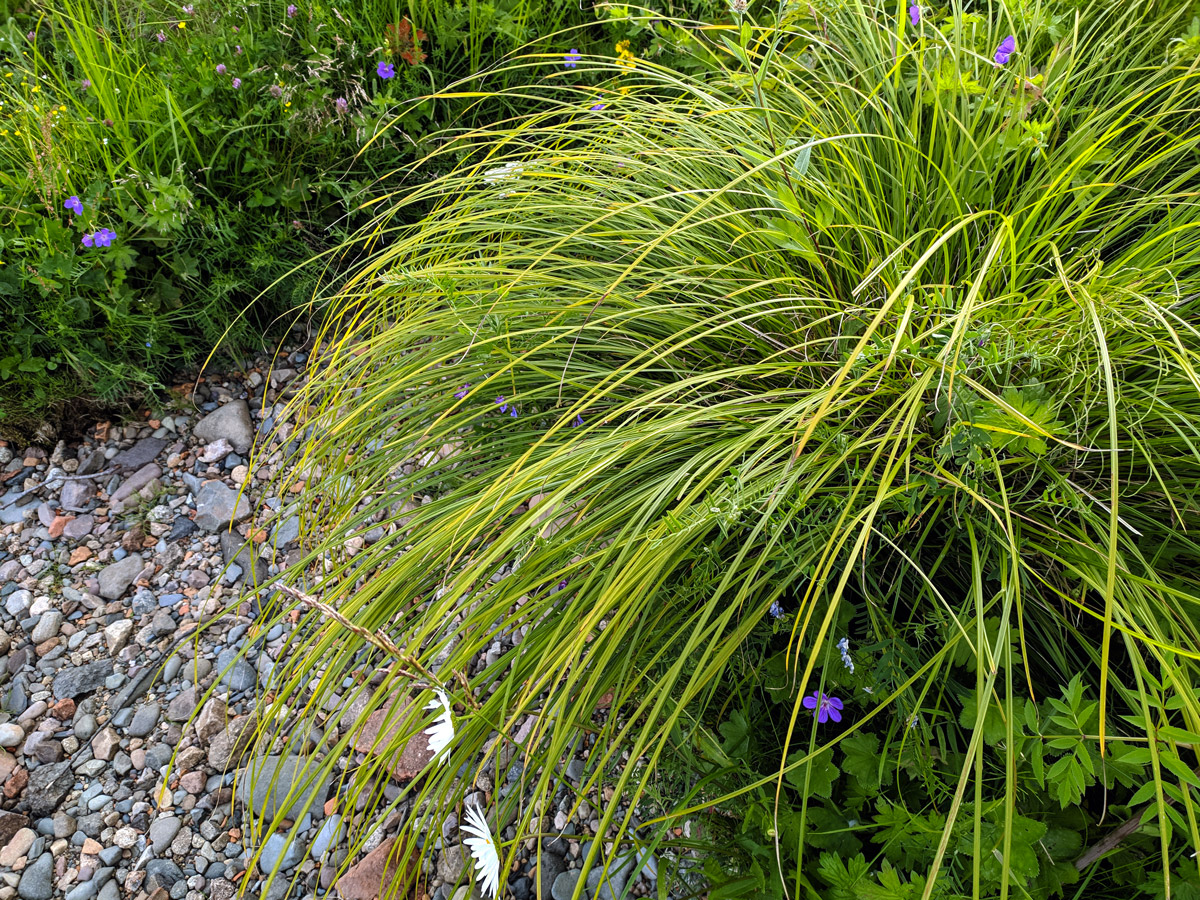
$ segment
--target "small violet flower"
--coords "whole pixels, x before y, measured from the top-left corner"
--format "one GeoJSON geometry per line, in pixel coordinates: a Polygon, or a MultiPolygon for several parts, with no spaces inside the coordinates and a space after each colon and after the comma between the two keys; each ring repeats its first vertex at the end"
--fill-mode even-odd
{"type": "Polygon", "coordinates": [[[376,71],[379,78],[386,80],[394,77],[395,71],[393,64],[382,61],[381,60],[377,65],[376,71]]]}
{"type": "Polygon", "coordinates": [[[568,68],[576,68],[578,61],[581,59],[581,55],[576,48],[572,48],[569,53],[564,56],[564,66],[568,68]]]}
{"type": "Polygon", "coordinates": [[[274,98],[278,99],[282,97],[283,93],[283,89],[279,84],[274,84],[269,88],[269,92],[274,98]]]}
{"type": "Polygon", "coordinates": [[[852,675],[856,669],[853,661],[849,654],[849,642],[848,637],[843,637],[836,645],[840,653],[842,662],[852,675]]]}
{"type": "Polygon", "coordinates": [[[294,4],[287,7],[286,12],[288,18],[293,18],[297,14],[298,8],[294,4]]]}
{"type": "Polygon", "coordinates": [[[606,104],[601,103],[594,105],[589,109],[592,111],[601,111],[606,108],[606,104]]]}
{"type": "Polygon", "coordinates": [[[81,215],[83,211],[83,206],[78,196],[72,194],[64,203],[64,208],[71,210],[77,215],[81,215]]]}
{"type": "Polygon", "coordinates": [[[235,55],[242,55],[243,51],[242,47],[239,45],[235,45],[235,55]]]}
{"type": "Polygon", "coordinates": [[[187,15],[192,15],[194,11],[194,7],[191,5],[184,5],[182,8],[183,13],[187,15]]]}
{"type": "Polygon", "coordinates": [[[165,42],[167,38],[166,39],[166,35],[163,31],[157,32],[156,38],[159,43],[165,42]]]}
{"type": "Polygon", "coordinates": [[[215,68],[216,73],[219,75],[224,75],[226,72],[226,66],[222,63],[218,63],[215,68]]]}
{"type": "Polygon", "coordinates": [[[460,400],[465,398],[470,388],[470,383],[466,383],[460,390],[455,392],[454,395],[455,398],[460,400]]]}
{"type": "Polygon", "coordinates": [[[914,27],[918,26],[921,20],[921,9],[919,5],[913,5],[908,9],[911,23],[914,27]]]}
{"type": "Polygon", "coordinates": [[[1015,50],[1015,37],[1009,34],[1000,44],[996,50],[994,56],[995,65],[1002,66],[1008,63],[1011,55],[1015,50]]]}
{"type": "Polygon", "coordinates": [[[348,109],[348,101],[343,97],[338,97],[335,101],[335,105],[339,113],[345,113],[348,109]]]}
{"type": "Polygon", "coordinates": [[[840,699],[827,695],[822,695],[819,690],[812,695],[804,697],[803,704],[805,708],[813,710],[819,724],[823,724],[831,719],[835,722],[841,722],[841,711],[844,705],[840,699]]]}
{"type": "Polygon", "coordinates": [[[498,395],[495,400],[495,402],[499,407],[500,412],[507,412],[508,406],[505,401],[505,399],[502,395],[498,395]]]}
{"type": "Polygon", "coordinates": [[[784,615],[784,610],[780,603],[776,599],[772,604],[768,611],[772,617],[778,619],[784,615]]]}
{"type": "Polygon", "coordinates": [[[91,81],[87,78],[83,78],[80,83],[80,87],[82,90],[86,90],[90,89],[91,85],[91,81]]]}
{"type": "Polygon", "coordinates": [[[584,425],[584,421],[581,414],[577,414],[575,420],[571,423],[571,427],[580,427],[584,425]]]}
{"type": "Polygon", "coordinates": [[[82,244],[87,247],[108,247],[117,236],[116,233],[106,228],[102,228],[91,234],[85,234],[82,239],[82,244]]]}
{"type": "Polygon", "coordinates": [[[511,417],[516,418],[518,417],[518,413],[515,406],[511,406],[509,412],[511,417]]]}
{"type": "Polygon", "coordinates": [[[236,89],[240,88],[242,82],[240,78],[234,77],[231,83],[232,88],[236,89]]]}

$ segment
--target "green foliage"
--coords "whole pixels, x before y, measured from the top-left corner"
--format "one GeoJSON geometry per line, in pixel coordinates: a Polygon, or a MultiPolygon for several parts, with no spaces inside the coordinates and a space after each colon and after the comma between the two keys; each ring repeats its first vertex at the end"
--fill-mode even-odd
{"type": "MultiPolygon", "coordinates": [[[[508,854],[539,829],[540,805],[559,791],[558,761],[586,738],[590,779],[633,801],[599,813],[612,841],[647,839],[632,823],[638,800],[661,804],[648,825],[666,850],[690,849],[671,828],[703,834],[711,897],[1122,897],[1157,889],[1196,846],[1200,565],[1200,432],[1200,210],[1189,200],[1200,177],[1200,68],[1168,60],[1169,43],[1186,25],[1178,7],[1016,3],[929,10],[918,29],[889,5],[846,0],[692,37],[697,46],[682,72],[629,52],[520,92],[544,103],[528,117],[482,129],[434,155],[456,162],[455,172],[404,199],[437,208],[362,265],[333,306],[318,376],[291,411],[311,436],[297,452],[323,476],[301,496],[317,537],[293,577],[319,587],[361,631],[385,631],[444,678],[461,672],[481,706],[474,711],[459,680],[447,685],[464,705],[454,750],[468,770],[432,770],[402,793],[434,818],[461,798],[464,779],[494,763],[492,735],[533,717],[523,765],[532,802],[494,800],[514,828],[508,854]],[[1074,861],[1133,815],[1138,826],[1081,873],[1074,861]],[[388,539],[350,554],[346,542],[378,524],[388,539]],[[1005,67],[991,61],[997,43],[1015,32],[1018,50],[1005,67]],[[473,662],[518,629],[522,635],[481,668],[473,662]],[[843,703],[817,718],[817,696],[843,703]]],[[[347,691],[369,674],[362,637],[312,615],[277,665],[277,700],[320,725],[317,709],[364,699],[364,717],[404,681],[347,691]]],[[[367,759],[350,791],[366,797],[383,762],[367,759]]]]}

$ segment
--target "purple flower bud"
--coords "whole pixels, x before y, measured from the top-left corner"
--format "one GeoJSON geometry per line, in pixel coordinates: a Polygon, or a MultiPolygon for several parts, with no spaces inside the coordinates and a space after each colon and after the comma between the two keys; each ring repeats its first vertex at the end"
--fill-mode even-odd
{"type": "Polygon", "coordinates": [[[914,27],[920,24],[921,18],[921,9],[919,5],[914,5],[909,8],[909,13],[911,22],[914,27]]]}
{"type": "Polygon", "coordinates": [[[92,83],[89,79],[85,78],[80,81],[80,86],[82,90],[86,90],[90,89],[92,83]]]}
{"type": "Polygon", "coordinates": [[[235,55],[242,55],[243,51],[242,47],[240,45],[236,45],[235,48],[235,55]]]}
{"type": "Polygon", "coordinates": [[[295,5],[289,5],[286,10],[287,18],[294,18],[298,10],[295,5]]]}
{"type": "Polygon", "coordinates": [[[1002,66],[1007,64],[1012,54],[1015,50],[1015,37],[1009,34],[1000,44],[996,50],[994,56],[994,61],[997,66],[1002,66]]]}
{"type": "Polygon", "coordinates": [[[600,103],[590,107],[590,111],[601,111],[606,108],[606,104],[600,103]]]}
{"type": "Polygon", "coordinates": [[[279,84],[274,84],[269,87],[269,92],[274,98],[278,99],[282,97],[283,93],[283,89],[279,84]]]}
{"type": "Polygon", "coordinates": [[[470,387],[470,383],[466,383],[459,391],[454,392],[454,397],[459,400],[464,399],[468,392],[470,387]]]}
{"type": "Polygon", "coordinates": [[[772,602],[772,604],[768,611],[772,617],[778,619],[784,615],[784,611],[778,600],[772,602]]]}
{"type": "Polygon", "coordinates": [[[161,43],[165,42],[167,38],[164,32],[159,31],[156,36],[158,42],[161,43]]]}
{"type": "Polygon", "coordinates": [[[335,101],[335,105],[339,113],[345,113],[348,109],[348,101],[343,97],[338,97],[335,101]]]}
{"type": "Polygon", "coordinates": [[[240,78],[234,77],[231,83],[232,88],[236,89],[240,88],[242,83],[240,78]]]}
{"type": "Polygon", "coordinates": [[[219,75],[224,75],[226,72],[226,66],[222,63],[218,63],[215,68],[216,73],[219,75]]]}
{"type": "Polygon", "coordinates": [[[184,5],[182,8],[183,13],[187,15],[192,15],[194,11],[194,7],[191,5],[184,5]]]}

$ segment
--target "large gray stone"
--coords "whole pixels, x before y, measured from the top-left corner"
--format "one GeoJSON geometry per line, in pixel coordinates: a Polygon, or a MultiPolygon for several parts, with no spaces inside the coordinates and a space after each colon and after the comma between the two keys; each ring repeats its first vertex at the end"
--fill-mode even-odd
{"type": "Polygon", "coordinates": [[[258,586],[264,584],[268,578],[269,570],[266,562],[255,555],[253,549],[255,545],[246,542],[234,532],[224,531],[220,535],[220,545],[223,559],[226,565],[233,564],[239,567],[244,574],[248,585],[258,586]]]}
{"type": "MultiPolygon", "coordinates": [[[[80,479],[68,481],[63,487],[60,496],[60,505],[64,510],[78,512],[84,511],[94,499],[96,495],[96,487],[91,481],[80,479]]],[[[73,533],[66,536],[75,539],[73,533]]],[[[68,533],[64,529],[64,534],[68,533]]]]}
{"type": "Polygon", "coordinates": [[[169,847],[180,829],[182,822],[177,816],[160,816],[151,823],[149,830],[149,835],[153,848],[154,853],[161,857],[169,847]]]}
{"type": "Polygon", "coordinates": [[[98,689],[112,673],[111,661],[99,660],[94,662],[61,671],[54,679],[52,689],[56,699],[72,698],[98,689]]]}
{"type": "Polygon", "coordinates": [[[251,688],[257,683],[257,672],[239,653],[237,647],[228,647],[218,654],[216,670],[221,673],[222,683],[234,691],[243,691],[251,688]]]}
{"type": "Polygon", "coordinates": [[[294,756],[271,756],[252,759],[238,777],[236,791],[238,799],[260,815],[270,818],[279,817],[296,820],[302,817],[306,808],[313,810],[322,807],[329,785],[328,775],[319,775],[316,771],[317,763],[294,756]]]}
{"type": "Polygon", "coordinates": [[[552,888],[551,897],[555,900],[571,900],[581,873],[580,870],[568,870],[557,876],[552,888]]]}
{"type": "Polygon", "coordinates": [[[540,893],[539,897],[548,898],[552,896],[555,880],[567,870],[566,862],[562,857],[548,851],[543,850],[538,856],[537,873],[540,893]]]}
{"type": "Polygon", "coordinates": [[[277,864],[281,872],[292,869],[304,858],[305,848],[303,841],[296,839],[288,843],[288,835],[276,833],[270,836],[264,844],[261,853],[259,866],[262,871],[269,874],[275,870],[277,864]]]}
{"type": "Polygon", "coordinates": [[[129,587],[145,565],[144,561],[138,554],[132,554],[117,562],[113,563],[101,570],[98,576],[100,594],[103,598],[111,600],[119,599],[129,587]]]}
{"type": "Polygon", "coordinates": [[[204,484],[196,498],[196,515],[194,521],[197,526],[210,532],[216,532],[229,529],[231,522],[236,523],[246,519],[251,513],[249,501],[244,492],[235,491],[220,481],[211,481],[204,484]]]}
{"type": "Polygon", "coordinates": [[[53,894],[54,858],[50,852],[45,852],[22,872],[17,888],[17,896],[23,900],[50,900],[53,894]]]}
{"type": "Polygon", "coordinates": [[[126,479],[120,485],[110,498],[111,504],[116,505],[120,504],[135,493],[141,490],[163,474],[159,465],[148,463],[135,471],[126,479]]]}
{"type": "Polygon", "coordinates": [[[196,438],[206,443],[210,443],[225,438],[239,454],[245,454],[250,450],[254,437],[254,430],[251,420],[249,409],[245,400],[236,400],[220,407],[200,420],[195,427],[193,433],[196,438]]]}
{"type": "Polygon", "coordinates": [[[109,463],[113,466],[118,466],[128,471],[140,468],[153,461],[166,448],[167,440],[158,438],[148,437],[137,441],[133,447],[122,451],[115,455],[109,463]]]}
{"type": "Polygon", "coordinates": [[[74,777],[69,760],[57,763],[39,766],[30,775],[26,793],[29,805],[30,815],[35,818],[51,817],[57,810],[58,806],[74,785],[74,777]]]}

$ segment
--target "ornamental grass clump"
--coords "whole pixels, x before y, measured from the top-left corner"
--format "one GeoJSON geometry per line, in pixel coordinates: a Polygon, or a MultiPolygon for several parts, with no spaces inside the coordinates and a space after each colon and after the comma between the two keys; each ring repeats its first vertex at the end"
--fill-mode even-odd
{"type": "MultiPolygon", "coordinates": [[[[1179,21],[1152,5],[958,15],[924,6],[914,30],[903,4],[851,3],[831,15],[726,31],[694,48],[699,75],[587,56],[566,73],[560,54],[514,62],[547,78],[541,111],[449,142],[458,170],[395,202],[438,199],[439,209],[376,253],[332,305],[314,379],[292,408],[307,482],[280,484],[305,512],[310,540],[291,576],[339,613],[305,619],[277,663],[270,689],[307,724],[326,726],[327,749],[309,765],[334,771],[371,712],[401,699],[428,706],[342,776],[366,811],[353,823],[356,845],[393,812],[419,834],[435,835],[448,810],[487,819],[505,882],[528,841],[548,843],[586,800],[605,838],[585,845],[585,869],[654,852],[662,884],[696,861],[714,896],[893,897],[1160,896],[1196,884],[1198,696],[1200,408],[1200,66],[1164,60],[1179,21]],[[436,714],[454,722],[447,757],[385,794],[390,753],[424,737],[436,714]],[[587,759],[581,780],[564,776],[573,755],[587,759]],[[383,653],[372,634],[386,635],[404,655],[383,653]]],[[[588,823],[567,825],[568,840],[593,837],[588,823]]]]}

